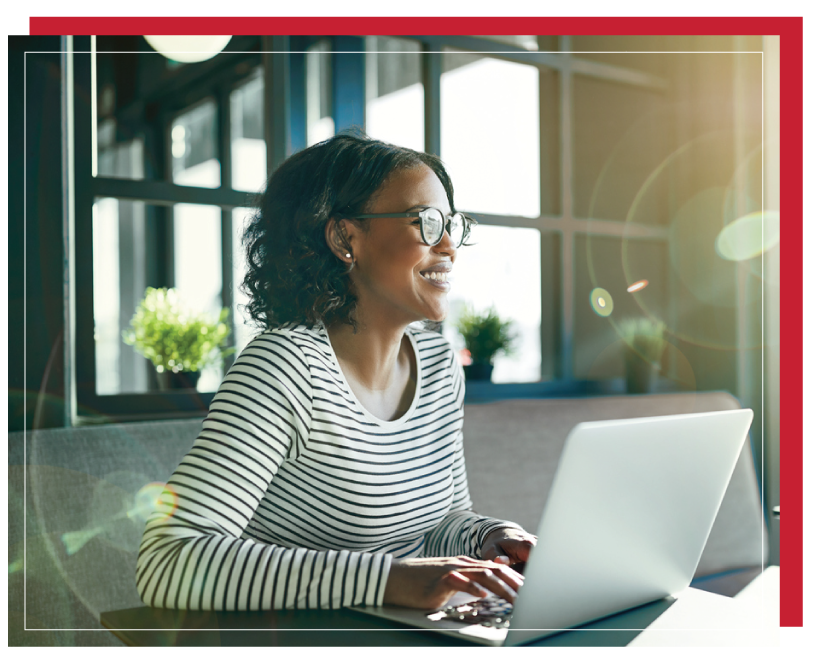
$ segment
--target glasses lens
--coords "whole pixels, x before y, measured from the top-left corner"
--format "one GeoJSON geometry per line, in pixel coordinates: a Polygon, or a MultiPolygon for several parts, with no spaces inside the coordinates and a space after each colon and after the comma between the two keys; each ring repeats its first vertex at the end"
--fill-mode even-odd
{"type": "Polygon", "coordinates": [[[428,244],[433,246],[439,242],[442,238],[444,226],[444,219],[442,214],[437,210],[433,208],[428,208],[421,213],[422,223],[423,237],[428,244]]]}
{"type": "Polygon", "coordinates": [[[450,223],[449,232],[452,242],[455,247],[459,247],[463,241],[465,234],[466,223],[464,215],[460,213],[456,213],[450,217],[450,223]]]}

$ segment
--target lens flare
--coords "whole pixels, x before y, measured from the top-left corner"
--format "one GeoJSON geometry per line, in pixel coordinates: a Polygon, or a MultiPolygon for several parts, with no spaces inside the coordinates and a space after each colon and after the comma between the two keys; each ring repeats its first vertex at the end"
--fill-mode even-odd
{"type": "Polygon", "coordinates": [[[67,555],[72,555],[79,551],[88,541],[105,531],[107,526],[103,525],[95,528],[70,532],[65,533],[61,536],[61,540],[64,545],[67,555]]]}
{"type": "Polygon", "coordinates": [[[172,488],[161,482],[153,482],[144,486],[136,493],[135,500],[135,506],[128,515],[137,515],[145,522],[153,512],[157,511],[162,513],[168,518],[173,515],[178,505],[178,497],[176,492],[172,488]]]}
{"type": "Polygon", "coordinates": [[[627,291],[631,293],[644,289],[648,284],[647,280],[643,279],[632,284],[628,286],[627,291]]]}
{"type": "Polygon", "coordinates": [[[596,314],[605,317],[609,316],[613,311],[614,305],[612,297],[605,289],[599,287],[594,289],[593,289],[590,295],[590,303],[591,307],[596,314]]]}
{"type": "Polygon", "coordinates": [[[747,260],[760,255],[780,242],[780,211],[766,211],[750,213],[740,217],[723,228],[715,240],[715,250],[721,258],[731,261],[740,261],[747,260]]]}

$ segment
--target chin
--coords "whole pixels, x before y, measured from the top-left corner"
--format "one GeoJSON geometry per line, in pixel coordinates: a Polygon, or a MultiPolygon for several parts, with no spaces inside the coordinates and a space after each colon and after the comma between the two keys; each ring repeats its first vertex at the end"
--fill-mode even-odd
{"type": "Polygon", "coordinates": [[[445,308],[438,309],[434,312],[430,312],[425,314],[422,321],[440,322],[444,321],[448,315],[448,307],[443,307],[445,308]]]}

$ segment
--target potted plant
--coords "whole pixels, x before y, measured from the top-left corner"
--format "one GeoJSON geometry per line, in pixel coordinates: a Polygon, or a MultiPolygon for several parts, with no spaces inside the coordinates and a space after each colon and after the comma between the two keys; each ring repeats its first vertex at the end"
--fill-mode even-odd
{"type": "Polygon", "coordinates": [[[620,326],[624,342],[624,355],[626,379],[626,389],[629,394],[642,394],[650,392],[653,387],[656,375],[660,368],[660,361],[666,346],[666,342],[663,338],[665,331],[665,323],[650,318],[626,319],[620,326]]]}
{"type": "Polygon", "coordinates": [[[467,307],[463,312],[455,325],[463,338],[471,359],[471,364],[464,364],[464,371],[467,380],[490,380],[493,369],[493,359],[499,353],[509,354],[516,336],[511,333],[511,320],[502,321],[493,307],[484,313],[478,313],[467,307]]]}
{"type": "Polygon", "coordinates": [[[195,388],[202,369],[234,352],[233,348],[224,349],[231,331],[227,322],[228,308],[222,309],[217,320],[213,320],[204,313],[195,313],[184,305],[175,288],[154,288],[148,287],[144,298],[139,304],[131,321],[131,331],[123,331],[123,340],[152,362],[157,372],[157,379],[160,389],[183,388],[195,388]]]}

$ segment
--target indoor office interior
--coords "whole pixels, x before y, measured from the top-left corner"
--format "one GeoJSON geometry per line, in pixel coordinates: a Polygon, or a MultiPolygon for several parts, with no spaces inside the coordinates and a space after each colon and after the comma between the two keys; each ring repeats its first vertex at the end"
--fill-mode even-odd
{"type": "MultiPolygon", "coordinates": [[[[778,563],[779,392],[778,38],[740,36],[318,36],[235,36],[202,61],[182,62],[141,36],[10,37],[9,428],[30,451],[10,456],[10,523],[29,536],[30,564],[45,563],[41,581],[33,570],[29,596],[57,581],[70,583],[41,617],[66,629],[109,604],[84,572],[106,548],[130,571],[131,542],[141,530],[134,509],[143,487],[172,468],[134,439],[96,475],[60,460],[37,437],[61,433],[81,451],[98,449],[102,426],[119,435],[203,418],[224,374],[257,331],[246,319],[241,234],[270,173],[290,155],[341,131],[359,128],[371,137],[440,156],[454,181],[455,207],[476,220],[471,246],[458,249],[446,320],[437,326],[466,364],[471,356],[463,319],[494,311],[512,338],[507,350],[496,353],[487,377],[466,379],[467,410],[533,400],[576,409],[607,403],[659,416],[667,404],[724,393],[755,414],[748,442],[762,566],[778,563]],[[188,384],[172,378],[127,339],[148,288],[174,288],[183,307],[216,323],[227,308],[225,349],[188,384]],[[42,519],[46,503],[83,475],[86,494],[71,525],[24,527],[18,508],[42,519]],[[23,488],[24,467],[42,469],[23,488]]],[[[9,592],[22,590],[22,545],[11,534],[9,592]]],[[[511,445],[525,441],[524,414],[515,416],[511,445]]],[[[81,637],[57,634],[53,642],[82,644],[81,637]]]]}

